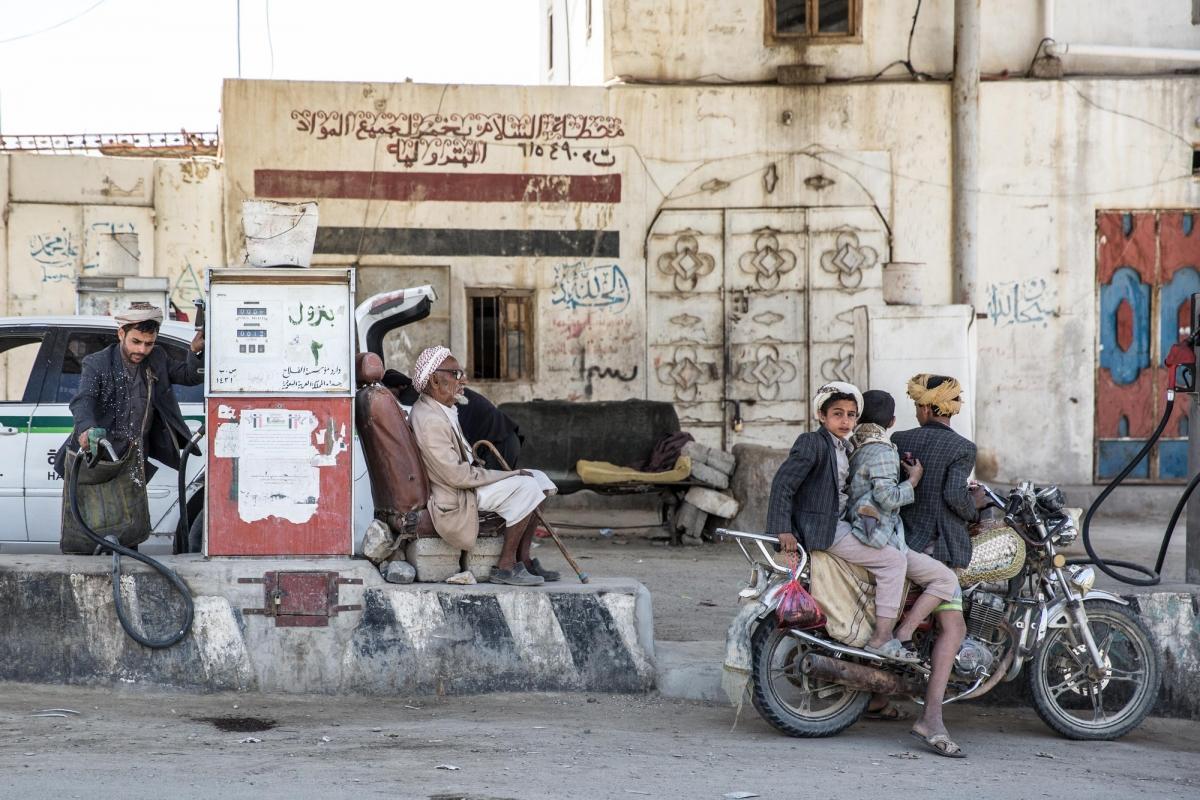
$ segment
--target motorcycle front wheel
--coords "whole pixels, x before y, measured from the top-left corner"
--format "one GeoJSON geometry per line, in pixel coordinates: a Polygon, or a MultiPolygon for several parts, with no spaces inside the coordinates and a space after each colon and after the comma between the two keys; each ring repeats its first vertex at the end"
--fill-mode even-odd
{"type": "Polygon", "coordinates": [[[1095,600],[1084,603],[1089,626],[1105,665],[1103,671],[1095,668],[1085,643],[1072,622],[1050,630],[1030,666],[1029,680],[1036,712],[1047,725],[1066,738],[1078,740],[1110,740],[1119,738],[1137,726],[1150,712],[1158,697],[1161,675],[1158,653],[1144,624],[1130,608],[1112,602],[1095,600]]]}
{"type": "Polygon", "coordinates": [[[759,714],[772,726],[789,736],[813,738],[836,735],[858,720],[869,703],[870,694],[836,684],[815,680],[801,672],[800,665],[805,655],[813,648],[794,637],[779,625],[772,614],[760,622],[752,637],[752,702],[759,714]]]}

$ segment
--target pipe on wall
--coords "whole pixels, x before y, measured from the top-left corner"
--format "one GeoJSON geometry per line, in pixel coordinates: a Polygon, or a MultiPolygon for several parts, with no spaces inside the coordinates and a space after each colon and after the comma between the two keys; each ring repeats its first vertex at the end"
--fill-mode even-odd
{"type": "Polygon", "coordinates": [[[975,306],[977,275],[977,235],[979,212],[979,93],[981,52],[980,43],[980,0],[955,0],[955,60],[952,87],[952,144],[953,148],[952,197],[953,236],[952,247],[954,268],[953,303],[975,306]]]}

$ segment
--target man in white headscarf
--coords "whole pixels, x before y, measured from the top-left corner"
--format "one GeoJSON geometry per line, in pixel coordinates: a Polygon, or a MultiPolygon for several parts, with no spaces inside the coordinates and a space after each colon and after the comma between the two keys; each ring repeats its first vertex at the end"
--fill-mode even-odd
{"type": "Polygon", "coordinates": [[[419,355],[413,370],[413,387],[422,394],[413,406],[410,418],[430,483],[431,492],[428,508],[435,530],[448,544],[463,550],[472,550],[478,535],[478,515],[480,511],[493,512],[504,518],[506,526],[504,543],[498,566],[490,575],[493,582],[521,586],[532,586],[559,579],[558,573],[543,568],[538,559],[531,557],[530,547],[536,526],[534,512],[556,488],[545,474],[537,470],[504,471],[487,469],[477,464],[461,427],[456,406],[466,382],[466,374],[447,347],[429,347],[419,355]]]}
{"type": "MultiPolygon", "coordinates": [[[[70,403],[74,424],[73,430],[56,455],[54,466],[59,475],[63,475],[67,450],[77,453],[80,448],[94,449],[100,438],[106,438],[113,446],[118,458],[123,458],[131,448],[137,450],[137,464],[148,480],[155,471],[154,465],[145,463],[148,457],[177,470],[180,462],[180,448],[192,435],[184,420],[171,387],[176,384],[187,386],[197,385],[203,381],[201,354],[204,348],[203,331],[197,331],[187,358],[181,361],[172,360],[156,343],[163,316],[161,309],[144,302],[134,302],[128,310],[115,316],[118,323],[117,342],[100,351],[87,356],[82,361],[79,388],[70,403]]],[[[89,542],[85,552],[94,551],[89,542]]]]}

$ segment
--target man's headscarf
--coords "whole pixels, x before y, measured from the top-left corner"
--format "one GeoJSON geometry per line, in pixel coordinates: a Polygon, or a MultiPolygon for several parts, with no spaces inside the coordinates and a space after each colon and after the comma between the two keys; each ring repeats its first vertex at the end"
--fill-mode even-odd
{"type": "Polygon", "coordinates": [[[163,311],[147,302],[138,301],[131,304],[129,309],[113,316],[122,328],[127,325],[136,324],[147,321],[154,321],[159,323],[163,321],[163,311]]]}
{"type": "Polygon", "coordinates": [[[452,354],[450,350],[443,346],[435,346],[424,349],[418,357],[413,368],[412,383],[416,391],[424,391],[432,375],[452,354]]]}
{"type": "Polygon", "coordinates": [[[922,373],[917,375],[910,379],[907,386],[907,394],[918,406],[925,405],[932,406],[938,416],[948,417],[958,413],[962,407],[961,395],[962,391],[960,383],[952,378],[946,378],[944,382],[932,388],[927,387],[930,381],[935,375],[922,373]]]}
{"type": "Polygon", "coordinates": [[[856,412],[861,415],[863,408],[863,400],[862,395],[858,388],[848,383],[835,381],[822,385],[815,393],[813,399],[813,413],[816,417],[821,411],[822,405],[832,396],[836,394],[845,394],[853,397],[856,404],[856,412]]]}

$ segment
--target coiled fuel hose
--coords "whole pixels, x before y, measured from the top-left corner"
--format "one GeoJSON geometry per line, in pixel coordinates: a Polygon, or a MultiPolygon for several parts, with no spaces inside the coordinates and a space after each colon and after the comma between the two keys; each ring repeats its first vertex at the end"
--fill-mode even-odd
{"type": "Polygon", "coordinates": [[[1088,557],[1067,560],[1067,564],[1092,564],[1111,577],[1126,584],[1137,586],[1153,586],[1161,583],[1163,566],[1174,530],[1192,493],[1200,481],[1200,472],[1193,476],[1175,507],[1164,534],[1154,567],[1150,568],[1130,561],[1102,559],[1095,550],[1090,537],[1090,523],[1095,513],[1106,499],[1148,454],[1167,426],[1175,404],[1175,389],[1168,389],[1164,412],[1155,430],[1145,444],[1114,479],[1104,489],[1088,509],[1082,523],[1082,541],[1088,557]],[[1147,576],[1137,577],[1120,573],[1115,569],[1121,569],[1147,576]]]}
{"type": "Polygon", "coordinates": [[[170,647],[181,641],[189,633],[194,617],[194,604],[189,588],[174,571],[152,558],[122,545],[114,537],[103,538],[93,530],[84,518],[80,510],[77,488],[84,455],[82,451],[73,460],[68,481],[69,503],[71,511],[85,534],[103,550],[112,551],[112,574],[113,596],[117,616],[125,632],[138,643],[148,648],[161,649],[170,647]],[[121,576],[120,559],[122,554],[148,565],[163,575],[184,600],[184,619],[178,630],[166,638],[159,640],[150,639],[136,630],[125,607],[121,591],[121,576]]]}

